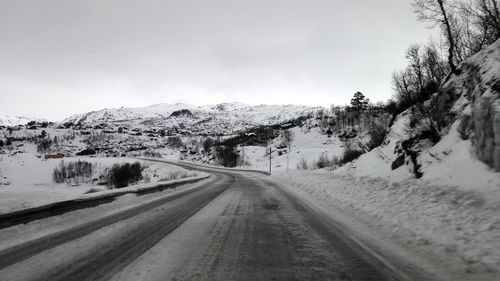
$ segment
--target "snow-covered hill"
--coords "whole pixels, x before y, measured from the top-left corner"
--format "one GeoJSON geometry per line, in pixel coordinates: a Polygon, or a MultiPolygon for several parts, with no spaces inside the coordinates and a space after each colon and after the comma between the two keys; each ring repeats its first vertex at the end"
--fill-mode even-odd
{"type": "Polygon", "coordinates": [[[318,107],[313,107],[298,105],[250,105],[239,103],[226,103],[214,105],[200,106],[196,106],[179,103],[174,104],[158,104],[145,107],[129,108],[120,108],[106,109],[75,115],[64,120],[63,123],[71,123],[85,127],[92,127],[99,124],[105,124],[109,126],[124,126],[128,127],[139,126],[161,127],[166,128],[178,127],[196,133],[204,133],[208,134],[219,133],[225,134],[261,125],[268,125],[280,123],[302,116],[318,109],[318,107]]]}
{"type": "MultiPolygon", "coordinates": [[[[397,239],[416,256],[433,257],[433,262],[440,265],[439,271],[446,267],[452,268],[457,276],[447,276],[447,280],[498,280],[500,264],[500,59],[500,39],[498,41],[460,64],[456,74],[452,74],[424,106],[430,109],[432,105],[444,118],[438,142],[433,142],[423,134],[426,123],[419,121],[411,126],[414,113],[411,108],[398,115],[392,124],[382,144],[361,156],[357,159],[331,171],[327,169],[312,171],[293,171],[296,165],[290,165],[291,172],[275,172],[273,178],[287,185],[295,187],[298,192],[307,194],[340,210],[349,210],[349,220],[353,217],[386,233],[382,236],[397,239]]],[[[315,128],[305,134],[297,128],[293,128],[296,138],[290,158],[292,162],[313,143],[327,138],[315,128]],[[314,135],[318,135],[308,142],[302,141],[314,135]]],[[[323,148],[329,152],[341,151],[341,142],[335,141],[323,148]]],[[[264,150],[259,154],[261,161],[248,162],[266,165],[264,150]]],[[[286,163],[286,155],[271,159],[277,163],[286,163]]],[[[308,150],[308,155],[315,155],[313,150],[308,150]]]]}
{"type": "Polygon", "coordinates": [[[7,115],[5,116],[0,116],[0,126],[11,126],[24,125],[29,122],[32,121],[36,121],[41,122],[46,120],[38,118],[23,116],[11,116],[7,115]]]}
{"type": "MultiPolygon", "coordinates": [[[[431,104],[437,105],[441,112],[449,112],[447,118],[448,126],[442,130],[441,140],[435,144],[430,143],[426,140],[413,140],[412,149],[418,153],[416,160],[419,166],[419,170],[422,174],[422,179],[445,185],[460,186],[468,189],[479,190],[500,190],[500,175],[494,171],[500,168],[500,108],[500,66],[500,39],[497,42],[462,63],[459,67],[461,73],[451,75],[440,91],[431,97],[431,104]]],[[[384,144],[362,156],[356,161],[341,168],[338,172],[346,172],[359,176],[379,177],[392,180],[399,180],[403,178],[412,178],[415,170],[413,163],[407,153],[397,153],[398,149],[403,141],[415,138],[408,129],[410,121],[410,110],[399,115],[396,121],[392,126],[384,144]],[[399,157],[402,161],[399,165],[395,165],[399,157]]],[[[419,129],[415,127],[413,134],[417,133],[419,129]]]]}

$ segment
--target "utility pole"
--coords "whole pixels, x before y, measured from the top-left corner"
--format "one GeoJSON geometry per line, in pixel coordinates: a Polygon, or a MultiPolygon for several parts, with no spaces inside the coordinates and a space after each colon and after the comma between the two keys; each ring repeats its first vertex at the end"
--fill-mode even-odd
{"type": "Polygon", "coordinates": [[[270,146],[269,149],[269,173],[271,173],[271,163],[272,157],[271,159],[272,154],[271,156],[272,152],[272,148],[270,146]]]}
{"type": "MultiPolygon", "coordinates": [[[[243,144],[242,149],[242,159],[241,166],[243,166],[245,163],[245,147],[243,144]]],[[[240,168],[242,169],[242,167],[240,168]]]]}
{"type": "Polygon", "coordinates": [[[291,150],[287,151],[287,175],[289,172],[289,155],[290,151],[291,150]]]}

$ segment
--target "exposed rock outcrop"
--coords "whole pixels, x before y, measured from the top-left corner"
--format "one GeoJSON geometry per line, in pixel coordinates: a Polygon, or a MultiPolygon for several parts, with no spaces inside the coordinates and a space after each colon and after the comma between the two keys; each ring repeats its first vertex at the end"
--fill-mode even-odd
{"type": "Polygon", "coordinates": [[[438,94],[439,98],[435,101],[443,105],[439,107],[445,112],[450,112],[452,115],[457,115],[460,119],[460,125],[458,129],[462,138],[471,140],[474,152],[478,159],[487,164],[498,172],[500,172],[500,64],[500,40],[498,40],[487,48],[470,58],[459,66],[460,70],[460,74],[451,76],[447,83],[444,84],[442,89],[438,94]],[[453,108],[449,111],[444,107],[449,104],[449,100],[455,100],[453,108]]]}
{"type": "Polygon", "coordinates": [[[182,117],[192,118],[193,116],[192,112],[190,110],[186,109],[183,109],[175,111],[170,114],[169,118],[182,117]]]}

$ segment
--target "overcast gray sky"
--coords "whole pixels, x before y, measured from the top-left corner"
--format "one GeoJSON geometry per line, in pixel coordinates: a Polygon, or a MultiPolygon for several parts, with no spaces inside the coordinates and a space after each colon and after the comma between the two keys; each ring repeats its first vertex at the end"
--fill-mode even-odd
{"type": "Polygon", "coordinates": [[[354,92],[361,91],[372,100],[386,100],[392,95],[390,83],[391,73],[405,64],[404,51],[412,42],[426,42],[431,33],[412,13],[411,0],[188,0],[0,0],[0,115],[28,115],[58,120],[72,114],[109,107],[142,106],[158,103],[184,102],[198,105],[236,101],[253,104],[286,104],[327,105],[348,103],[354,92]]]}

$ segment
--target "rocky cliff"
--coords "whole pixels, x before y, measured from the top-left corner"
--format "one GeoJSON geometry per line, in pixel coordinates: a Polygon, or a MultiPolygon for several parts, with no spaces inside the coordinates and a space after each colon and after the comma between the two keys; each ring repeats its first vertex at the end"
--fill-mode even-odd
{"type": "Polygon", "coordinates": [[[442,91],[438,94],[443,103],[443,110],[446,99],[457,99],[450,113],[458,115],[460,121],[460,125],[458,129],[462,138],[471,140],[474,152],[478,159],[492,167],[498,172],[500,172],[500,40],[497,40],[495,43],[462,63],[459,68],[459,74],[453,75],[450,78],[443,86],[442,91]]]}

